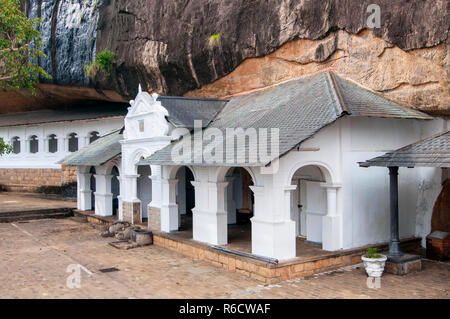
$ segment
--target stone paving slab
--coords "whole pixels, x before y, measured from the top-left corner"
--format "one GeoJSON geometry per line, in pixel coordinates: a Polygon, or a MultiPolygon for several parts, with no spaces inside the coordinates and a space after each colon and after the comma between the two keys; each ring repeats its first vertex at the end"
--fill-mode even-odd
{"type": "Polygon", "coordinates": [[[49,209],[66,208],[76,208],[76,202],[72,201],[59,200],[53,199],[42,198],[37,196],[33,194],[17,193],[9,192],[0,192],[0,214],[8,212],[25,211],[45,210],[49,209]]]}
{"type": "Polygon", "coordinates": [[[424,260],[423,271],[402,276],[384,274],[381,280],[381,288],[373,289],[367,287],[367,277],[363,269],[357,265],[322,274],[304,278],[291,280],[272,285],[264,285],[253,279],[214,266],[202,261],[196,261],[172,251],[152,245],[128,250],[119,250],[107,244],[114,239],[99,237],[99,229],[88,223],[81,223],[74,218],[37,220],[23,223],[10,223],[0,224],[0,298],[445,298],[450,299],[450,264],[424,260]],[[70,264],[80,264],[93,274],[89,275],[82,270],[80,288],[67,288],[67,277],[74,273],[65,271],[70,264]],[[103,273],[99,269],[115,267],[120,271],[103,273]]]}

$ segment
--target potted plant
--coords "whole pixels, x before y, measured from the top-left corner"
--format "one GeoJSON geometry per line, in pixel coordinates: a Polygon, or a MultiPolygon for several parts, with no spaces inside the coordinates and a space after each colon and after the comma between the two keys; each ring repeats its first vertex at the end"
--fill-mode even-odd
{"type": "Polygon", "coordinates": [[[362,258],[364,265],[366,271],[369,277],[381,277],[382,274],[384,270],[386,259],[387,261],[387,256],[377,253],[377,249],[375,248],[368,248],[367,255],[363,255],[362,258]]]}

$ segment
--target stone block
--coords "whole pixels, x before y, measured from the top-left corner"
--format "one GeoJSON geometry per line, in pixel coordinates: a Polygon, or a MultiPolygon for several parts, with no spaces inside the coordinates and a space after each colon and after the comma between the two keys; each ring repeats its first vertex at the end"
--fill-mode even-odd
{"type": "Polygon", "coordinates": [[[388,255],[388,260],[386,261],[385,268],[385,272],[397,275],[404,275],[413,272],[420,271],[422,268],[421,257],[417,255],[405,254],[400,257],[389,257],[388,255]]]}

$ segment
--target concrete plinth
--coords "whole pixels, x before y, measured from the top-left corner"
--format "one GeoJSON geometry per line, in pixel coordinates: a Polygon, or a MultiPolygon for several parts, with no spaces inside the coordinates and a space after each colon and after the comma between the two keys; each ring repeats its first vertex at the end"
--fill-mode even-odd
{"type": "Polygon", "coordinates": [[[385,271],[392,274],[399,275],[404,275],[413,272],[422,270],[421,256],[417,255],[407,254],[403,254],[402,256],[396,257],[388,256],[385,266],[385,271]]]}

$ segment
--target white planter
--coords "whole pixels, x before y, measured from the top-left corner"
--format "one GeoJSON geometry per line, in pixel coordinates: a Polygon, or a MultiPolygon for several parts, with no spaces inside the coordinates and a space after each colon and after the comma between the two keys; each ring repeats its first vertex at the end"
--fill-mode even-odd
{"type": "Polygon", "coordinates": [[[373,277],[381,277],[382,274],[384,270],[386,259],[387,261],[387,256],[383,255],[380,255],[383,257],[377,258],[369,258],[365,256],[362,256],[362,258],[366,272],[367,272],[368,276],[373,277]]]}

